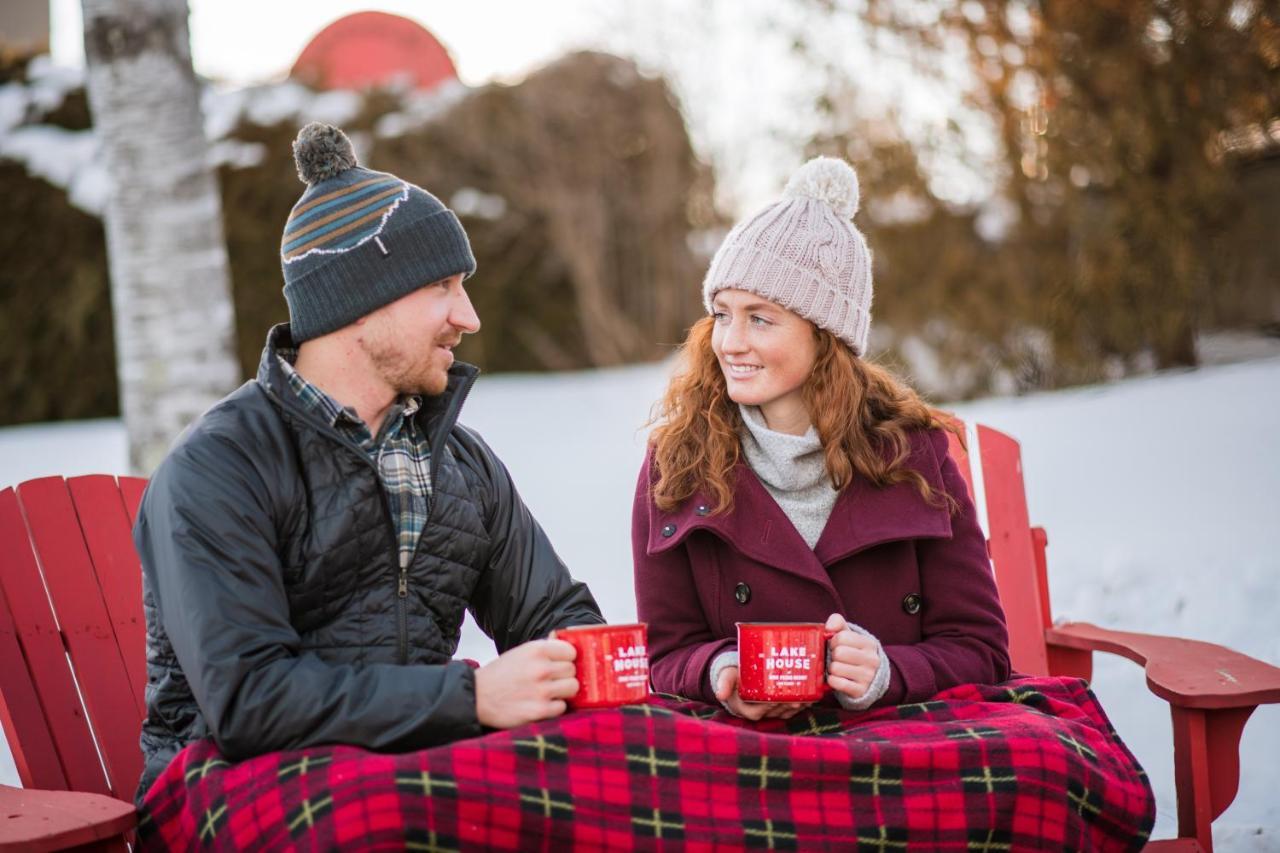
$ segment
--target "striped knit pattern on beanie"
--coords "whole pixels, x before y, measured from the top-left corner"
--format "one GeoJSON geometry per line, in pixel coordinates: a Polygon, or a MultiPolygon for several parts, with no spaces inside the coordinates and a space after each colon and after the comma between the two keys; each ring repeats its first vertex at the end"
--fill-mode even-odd
{"type": "Polygon", "coordinates": [[[299,344],[349,325],[364,316],[428,284],[455,275],[471,276],[477,266],[466,234],[455,214],[432,194],[392,174],[370,170],[358,164],[350,142],[340,129],[314,122],[301,129],[293,148],[299,176],[308,185],[286,221],[281,244],[281,260],[293,342],[299,344]]]}
{"type": "Polygon", "coordinates": [[[873,294],[871,256],[863,237],[850,220],[857,207],[857,181],[852,169],[842,161],[817,157],[799,170],[788,186],[787,196],[734,226],[717,252],[704,281],[704,301],[709,313],[714,294],[723,288],[750,291],[832,332],[860,356],[865,355],[873,294]],[[808,180],[816,170],[823,181],[808,180]]]}
{"type": "Polygon", "coordinates": [[[387,218],[398,204],[408,198],[408,185],[392,175],[356,168],[326,183],[331,184],[342,182],[347,185],[326,189],[325,193],[315,193],[311,187],[290,214],[283,234],[281,251],[283,260],[288,263],[310,252],[334,252],[351,248],[379,234],[387,218]]]}

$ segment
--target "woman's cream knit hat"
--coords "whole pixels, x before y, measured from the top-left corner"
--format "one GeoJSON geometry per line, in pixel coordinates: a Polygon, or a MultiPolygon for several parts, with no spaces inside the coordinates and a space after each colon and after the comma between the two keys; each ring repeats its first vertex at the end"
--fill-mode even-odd
{"type": "Polygon", "coordinates": [[[816,157],[799,168],[789,180],[781,199],[734,226],[716,253],[703,283],[704,304],[710,313],[714,294],[722,289],[739,289],[755,293],[826,329],[848,344],[857,356],[864,356],[868,337],[873,287],[871,259],[865,240],[851,221],[859,206],[859,186],[855,171],[843,159],[816,157]]]}

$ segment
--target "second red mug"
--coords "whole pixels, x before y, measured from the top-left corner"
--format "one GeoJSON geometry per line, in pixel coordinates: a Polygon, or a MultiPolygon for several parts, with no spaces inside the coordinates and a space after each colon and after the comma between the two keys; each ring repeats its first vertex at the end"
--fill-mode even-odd
{"type": "Polygon", "coordinates": [[[782,623],[738,622],[737,626],[739,658],[739,695],[743,700],[761,702],[810,702],[820,700],[827,689],[825,674],[826,644],[830,634],[822,623],[782,623]]]}

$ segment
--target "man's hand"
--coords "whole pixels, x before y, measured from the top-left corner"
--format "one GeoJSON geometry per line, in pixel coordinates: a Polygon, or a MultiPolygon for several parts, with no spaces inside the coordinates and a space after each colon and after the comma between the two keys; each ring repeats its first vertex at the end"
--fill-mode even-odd
{"type": "Polygon", "coordinates": [[[749,702],[740,698],[738,694],[739,666],[726,666],[720,671],[715,693],[717,699],[734,715],[754,721],[771,718],[779,718],[788,719],[806,707],[810,703],[785,703],[749,702]]]}
{"type": "Polygon", "coordinates": [[[867,692],[878,670],[880,661],[876,640],[848,629],[846,621],[840,614],[832,614],[826,622],[825,629],[835,634],[828,640],[829,663],[827,680],[832,689],[858,700],[867,692]]]}
{"type": "Polygon", "coordinates": [[[576,648],[563,640],[547,639],[531,641],[511,649],[475,671],[476,712],[479,722],[486,727],[505,729],[562,715],[567,707],[566,700],[575,694],[579,687],[574,665],[576,648]]]}

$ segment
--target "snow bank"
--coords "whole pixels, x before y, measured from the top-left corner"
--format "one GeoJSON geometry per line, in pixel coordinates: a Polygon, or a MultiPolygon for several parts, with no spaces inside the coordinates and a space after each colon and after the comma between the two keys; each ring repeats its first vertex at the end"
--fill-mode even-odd
{"type": "MultiPolygon", "coordinates": [[[[959,414],[1008,432],[1021,441],[1032,521],[1048,529],[1054,614],[1125,629],[1182,635],[1217,642],[1280,665],[1280,639],[1274,612],[1280,597],[1280,377],[1280,357],[1015,399],[995,399],[958,406],[959,414]]],[[[465,406],[464,420],[481,432],[509,466],[522,493],[575,575],[589,583],[609,620],[626,621],[635,618],[629,537],[631,496],[643,451],[643,425],[664,381],[664,368],[649,366],[546,376],[503,375],[483,378],[465,406]]],[[[1170,728],[1166,707],[1148,696],[1140,670],[1123,660],[1098,656],[1094,687],[1120,733],[1152,777],[1160,809],[1156,834],[1167,838],[1176,831],[1170,728]]],[[[36,476],[123,470],[127,452],[118,421],[0,429],[0,485],[36,476]]],[[[1242,794],[1218,822],[1219,850],[1262,850],[1280,847],[1280,763],[1280,706],[1256,711],[1242,740],[1242,794]]],[[[495,656],[489,641],[468,620],[459,654],[485,661],[495,656]]],[[[11,765],[0,768],[0,783],[17,781],[11,765]]]]}

